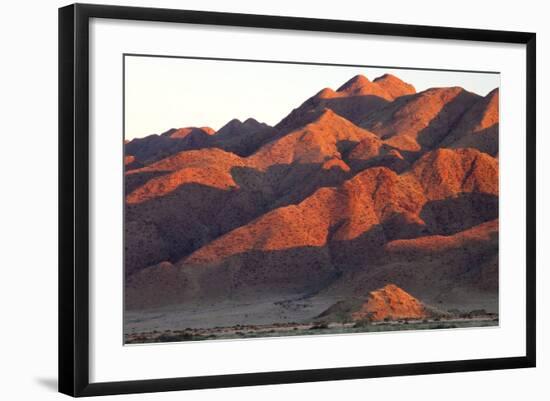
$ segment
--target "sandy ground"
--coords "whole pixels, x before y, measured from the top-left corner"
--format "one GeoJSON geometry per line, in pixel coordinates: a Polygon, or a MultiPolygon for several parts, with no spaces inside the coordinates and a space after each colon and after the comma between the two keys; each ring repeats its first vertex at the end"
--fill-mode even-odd
{"type": "Polygon", "coordinates": [[[124,317],[125,325],[125,334],[150,331],[181,330],[188,328],[203,328],[226,327],[238,325],[266,325],[276,323],[300,323],[309,322],[330,306],[342,298],[336,297],[322,297],[324,298],[292,299],[281,300],[277,299],[265,299],[258,302],[241,303],[227,302],[212,304],[187,304],[149,310],[131,311],[126,312],[124,317]]]}
{"type": "Polygon", "coordinates": [[[357,325],[353,323],[332,323],[328,324],[310,323],[295,323],[222,327],[203,329],[194,329],[139,332],[125,334],[125,343],[130,344],[157,343],[191,341],[239,339],[266,337],[348,334],[357,333],[384,332],[414,330],[432,330],[470,328],[494,327],[499,325],[498,317],[492,316],[485,316],[476,318],[457,318],[416,320],[381,322],[373,322],[367,325],[357,325]]]}
{"type": "MultiPolygon", "coordinates": [[[[278,326],[277,331],[286,324],[291,329],[295,328],[306,329],[315,321],[316,317],[330,306],[345,298],[340,296],[328,296],[324,294],[304,299],[300,297],[284,299],[276,298],[266,298],[256,302],[240,302],[230,301],[208,304],[184,304],[155,309],[126,312],[124,318],[124,335],[150,332],[181,331],[189,329],[198,329],[207,330],[212,329],[231,328],[235,326],[263,326],[270,331],[273,326],[278,326]]],[[[461,296],[462,304],[449,303],[444,305],[436,305],[443,310],[458,309],[464,311],[483,308],[488,312],[498,314],[498,298],[488,299],[478,298],[469,293],[468,302],[461,296]]]]}

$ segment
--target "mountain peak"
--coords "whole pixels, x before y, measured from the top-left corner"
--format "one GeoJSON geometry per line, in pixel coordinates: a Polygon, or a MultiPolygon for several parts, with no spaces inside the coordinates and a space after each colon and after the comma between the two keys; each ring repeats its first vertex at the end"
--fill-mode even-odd
{"type": "Polygon", "coordinates": [[[222,127],[221,127],[219,131],[223,130],[226,127],[237,126],[242,124],[242,123],[238,118],[234,118],[229,121],[222,127]]]}
{"type": "Polygon", "coordinates": [[[213,128],[205,126],[204,127],[200,127],[200,129],[209,135],[214,135],[216,132],[213,128]]]}
{"type": "Polygon", "coordinates": [[[489,120],[483,122],[484,128],[490,125],[498,123],[499,105],[499,88],[497,87],[490,92],[486,95],[483,102],[485,107],[484,120],[489,120]]]}
{"type": "Polygon", "coordinates": [[[192,135],[198,136],[205,135],[212,135],[216,132],[212,128],[208,127],[185,127],[183,128],[175,129],[171,129],[162,134],[162,136],[167,136],[174,139],[176,138],[180,139],[185,138],[192,135]]]}
{"type": "Polygon", "coordinates": [[[255,119],[251,117],[249,117],[242,123],[245,125],[260,125],[262,124],[255,119]]]}
{"type": "Polygon", "coordinates": [[[378,77],[377,77],[372,81],[376,83],[386,82],[405,83],[404,81],[392,74],[386,73],[378,77]]]}
{"type": "Polygon", "coordinates": [[[308,114],[307,124],[290,132],[274,141],[267,143],[249,158],[250,162],[259,168],[265,168],[277,164],[291,164],[297,162],[304,164],[311,163],[322,163],[332,157],[341,156],[341,152],[349,150],[352,145],[358,143],[367,137],[375,135],[355,125],[329,108],[324,108],[308,114]]]}
{"type": "Polygon", "coordinates": [[[395,80],[402,81],[394,75],[392,74],[386,73],[378,77],[376,77],[373,81],[373,82],[377,82],[385,80],[395,80]]]}
{"type": "Polygon", "coordinates": [[[329,130],[334,130],[338,128],[336,127],[344,128],[350,131],[360,130],[361,131],[367,132],[373,136],[375,135],[362,128],[357,126],[352,122],[343,116],[339,114],[330,108],[326,107],[313,113],[312,112],[308,123],[302,128],[314,126],[323,127],[329,130]]]}
{"type": "Polygon", "coordinates": [[[494,124],[498,124],[499,118],[499,88],[495,88],[485,96],[484,100],[486,105],[482,118],[478,127],[476,127],[478,130],[488,128],[494,124]]]}
{"type": "Polygon", "coordinates": [[[218,130],[218,134],[221,133],[226,133],[226,131],[230,131],[242,129],[255,129],[265,127],[269,127],[264,123],[259,122],[255,119],[250,117],[243,121],[236,118],[231,120],[218,130]]]}
{"type": "Polygon", "coordinates": [[[337,92],[356,92],[360,91],[363,87],[368,86],[372,84],[370,80],[363,75],[359,74],[349,80],[345,83],[339,88],[338,88],[337,92]]]}
{"type": "Polygon", "coordinates": [[[318,92],[315,96],[315,98],[322,98],[320,99],[332,98],[336,96],[336,92],[331,88],[329,88],[327,87],[318,92]]]}
{"type": "Polygon", "coordinates": [[[417,93],[414,86],[410,84],[405,82],[397,77],[391,74],[385,74],[376,78],[372,81],[384,89],[394,98],[396,98],[405,95],[417,93]]]}
{"type": "Polygon", "coordinates": [[[499,95],[499,87],[497,87],[492,90],[486,95],[487,98],[491,98],[498,97],[499,95]]]}

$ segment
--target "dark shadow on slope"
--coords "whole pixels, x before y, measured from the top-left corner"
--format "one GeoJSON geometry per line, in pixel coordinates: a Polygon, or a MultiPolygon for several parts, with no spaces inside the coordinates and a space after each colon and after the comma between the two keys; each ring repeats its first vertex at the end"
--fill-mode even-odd
{"type": "Polygon", "coordinates": [[[357,125],[360,121],[371,113],[390,103],[386,100],[380,97],[373,95],[366,95],[364,96],[355,96],[336,98],[321,98],[314,96],[295,109],[275,126],[280,132],[279,137],[283,136],[312,122],[323,109],[328,108],[343,117],[357,125]]]}
{"type": "Polygon", "coordinates": [[[434,299],[446,292],[469,291],[491,294],[498,290],[498,257],[498,233],[493,233],[489,241],[474,241],[439,252],[408,254],[387,254],[383,246],[385,241],[383,230],[378,226],[374,226],[358,238],[348,241],[333,241],[324,246],[308,246],[260,251],[253,250],[228,256],[214,262],[193,264],[189,263],[178,267],[150,267],[127,279],[126,292],[126,306],[130,309],[144,309],[190,302],[197,305],[221,302],[261,302],[276,298],[282,299],[341,295],[348,296],[364,295],[373,290],[389,283],[393,283],[424,298],[434,299]]]}
{"type": "MultiPolygon", "coordinates": [[[[389,102],[374,110],[375,112],[366,114],[358,123],[359,126],[369,130],[380,124],[384,124],[393,119],[396,112],[410,101],[419,95],[419,93],[413,93],[415,94],[404,95],[397,98],[393,101],[389,102]]],[[[383,139],[386,139],[379,133],[375,131],[371,131],[383,139]]]]}
{"type": "Polygon", "coordinates": [[[154,266],[146,268],[127,278],[126,285],[126,306],[131,309],[140,309],[191,301],[207,300],[211,302],[252,299],[259,301],[274,296],[289,297],[311,295],[326,287],[340,277],[345,271],[360,267],[380,256],[383,233],[378,225],[352,241],[336,241],[325,246],[305,246],[282,249],[252,250],[227,256],[208,263],[193,263],[184,261],[179,267],[171,266],[154,266]]]}
{"type": "Polygon", "coordinates": [[[390,145],[382,144],[379,149],[377,155],[369,155],[365,157],[359,154],[355,156],[354,151],[355,147],[349,150],[344,159],[352,170],[354,174],[363,170],[374,167],[386,167],[398,174],[400,174],[410,168],[410,164],[406,157],[402,154],[407,152],[400,151],[390,145]]]}
{"type": "MultiPolygon", "coordinates": [[[[231,204],[231,198],[237,195],[231,190],[227,191],[199,184],[185,184],[164,196],[133,204],[126,204],[125,213],[125,225],[126,273],[130,274],[140,269],[165,260],[175,261],[195,250],[220,235],[220,222],[217,218],[218,213],[226,205],[231,204]]],[[[244,220],[249,221],[256,216],[255,209],[246,203],[242,207],[233,209],[233,215],[242,214],[244,220]]]]}
{"type": "Polygon", "coordinates": [[[452,198],[428,202],[421,211],[420,216],[427,224],[430,233],[435,234],[450,235],[464,230],[485,222],[498,218],[499,212],[498,206],[499,202],[498,196],[481,193],[462,193],[456,197],[452,198]]]}
{"type": "Polygon", "coordinates": [[[498,232],[491,234],[488,241],[472,241],[439,251],[412,250],[408,252],[388,254],[369,264],[369,269],[359,269],[347,272],[320,294],[324,296],[336,295],[351,296],[360,296],[388,284],[395,284],[423,301],[435,306],[451,304],[460,309],[483,308],[498,313],[498,278],[499,274],[498,261],[499,246],[498,241],[498,232]]]}
{"type": "Polygon", "coordinates": [[[234,153],[242,157],[248,157],[265,144],[269,142],[278,135],[278,130],[272,127],[266,125],[255,130],[243,130],[237,133],[233,132],[229,133],[219,132],[215,134],[210,138],[209,147],[216,147],[228,152],[234,153]]]}
{"type": "Polygon", "coordinates": [[[184,137],[171,137],[170,134],[177,130],[171,130],[164,134],[160,135],[151,135],[144,138],[136,138],[125,145],[125,154],[136,157],[135,165],[147,165],[184,151],[196,150],[210,148],[218,148],[227,152],[231,152],[243,157],[247,157],[253,153],[276,136],[279,131],[266,125],[266,126],[255,131],[249,131],[235,132],[230,135],[210,135],[199,129],[194,129],[191,133],[184,137]]]}
{"type": "Polygon", "coordinates": [[[135,156],[140,163],[147,165],[165,158],[185,150],[193,150],[210,147],[211,136],[200,130],[196,130],[184,138],[173,138],[168,135],[152,135],[142,138],[138,138],[134,139],[125,145],[125,154],[135,156]]]}
{"type": "Polygon", "coordinates": [[[380,97],[372,95],[368,95],[364,96],[356,96],[337,98],[327,99],[323,101],[325,107],[329,108],[338,114],[357,125],[362,119],[367,117],[371,113],[390,103],[390,102],[380,97]]]}
{"type": "Polygon", "coordinates": [[[327,250],[322,247],[305,246],[281,250],[263,251],[250,251],[228,257],[217,263],[190,265],[179,267],[150,267],[126,278],[125,303],[129,310],[157,307],[186,302],[245,302],[249,300],[260,302],[274,296],[284,298],[313,293],[333,282],[340,274],[332,265],[327,250]]]}
{"type": "Polygon", "coordinates": [[[341,156],[342,159],[345,160],[347,159],[348,155],[353,149],[353,148],[359,144],[359,141],[345,140],[341,140],[336,143],[336,147],[341,156]]]}
{"type": "Polygon", "coordinates": [[[132,165],[147,165],[183,151],[196,150],[210,148],[218,148],[228,152],[234,153],[242,157],[248,157],[266,143],[278,136],[278,132],[276,128],[257,122],[252,128],[248,122],[235,124],[227,130],[224,126],[218,133],[210,134],[199,128],[191,128],[181,136],[177,136],[177,129],[171,129],[160,135],[153,134],[143,138],[137,138],[125,143],[125,155],[133,156],[137,159],[132,165]]]}
{"type": "Polygon", "coordinates": [[[236,167],[232,168],[231,173],[233,178],[243,190],[252,191],[257,190],[261,186],[263,192],[267,195],[269,203],[267,210],[291,204],[297,204],[315,192],[319,188],[326,187],[337,186],[351,176],[348,172],[343,170],[338,165],[328,169],[323,168],[321,163],[295,163],[291,164],[281,164],[270,166],[266,171],[260,171],[253,168],[245,167],[236,167]]]}
{"type": "Polygon", "coordinates": [[[139,187],[151,180],[158,177],[171,173],[172,171],[169,170],[165,171],[135,171],[124,175],[125,192],[126,196],[139,187]]]}
{"type": "Polygon", "coordinates": [[[418,133],[417,141],[422,148],[422,153],[435,148],[453,129],[460,120],[460,119],[475,103],[477,96],[467,91],[462,91],[444,106],[434,118],[430,121],[429,125],[418,133]]]}
{"type": "Polygon", "coordinates": [[[452,138],[446,138],[443,142],[447,148],[473,148],[477,149],[494,157],[498,154],[499,148],[499,124],[497,123],[485,129],[460,136],[456,136],[452,138]]]}
{"type": "MultiPolygon", "coordinates": [[[[290,165],[274,165],[264,172],[245,167],[233,167],[231,173],[237,187],[225,190],[199,184],[184,184],[167,194],[137,203],[126,204],[125,215],[125,224],[126,271],[129,275],[145,267],[164,261],[175,262],[188,255],[207,243],[236,228],[247,224],[259,216],[276,208],[300,202],[321,187],[338,185],[348,178],[347,173],[337,168],[325,170],[318,164],[294,164],[290,165]]],[[[135,182],[126,185],[134,187],[141,175],[136,175],[135,182]]],[[[142,179],[146,181],[147,173],[143,173],[142,179]]],[[[149,178],[157,176],[155,172],[149,178]]]]}
{"type": "MultiPolygon", "coordinates": [[[[412,151],[400,150],[401,153],[409,163],[413,163],[426,152],[435,148],[452,130],[466,111],[472,107],[479,96],[469,92],[463,91],[450,101],[446,103],[426,127],[416,134],[416,138],[410,138],[417,142],[421,149],[418,151],[412,151]]],[[[360,122],[360,126],[373,132],[380,135],[382,140],[386,140],[399,136],[400,132],[381,135],[379,125],[383,126],[390,123],[394,120],[396,113],[422,93],[420,93],[402,96],[378,110],[379,114],[373,114],[369,117],[365,118],[360,122]]]]}
{"type": "MultiPolygon", "coordinates": [[[[136,204],[127,204],[125,221],[126,273],[131,274],[141,269],[163,261],[176,262],[229,231],[247,224],[256,218],[276,208],[299,203],[322,187],[338,186],[352,175],[336,167],[324,169],[318,164],[296,164],[289,165],[274,165],[264,172],[249,168],[235,167],[230,171],[238,187],[224,190],[197,184],[185,184],[168,194],[136,204]]],[[[430,202],[424,206],[420,216],[425,226],[405,215],[396,215],[385,220],[382,227],[386,241],[404,238],[411,238],[432,234],[451,234],[498,217],[498,197],[492,195],[467,193],[451,199],[430,202]]],[[[344,253],[356,254],[364,240],[342,246],[344,253]]],[[[337,248],[332,254],[339,255],[337,248]]]]}
{"type": "Polygon", "coordinates": [[[196,250],[205,244],[238,227],[245,225],[257,217],[278,207],[302,201],[320,187],[337,185],[347,178],[346,174],[338,169],[325,170],[314,164],[306,165],[275,165],[264,173],[251,168],[234,167],[231,172],[238,187],[227,190],[220,189],[198,184],[184,184],[168,194],[139,203],[127,204],[125,218],[126,273],[130,274],[140,269],[165,260],[175,262],[196,250]]]}

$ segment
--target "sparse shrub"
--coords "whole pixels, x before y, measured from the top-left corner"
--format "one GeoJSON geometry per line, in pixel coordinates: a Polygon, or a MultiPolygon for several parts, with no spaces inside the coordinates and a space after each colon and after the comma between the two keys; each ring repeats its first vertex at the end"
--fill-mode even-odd
{"type": "Polygon", "coordinates": [[[183,333],[183,334],[174,335],[170,334],[163,334],[158,337],[157,336],[157,341],[160,342],[172,342],[183,341],[192,340],[193,336],[187,333],[183,333]]]}

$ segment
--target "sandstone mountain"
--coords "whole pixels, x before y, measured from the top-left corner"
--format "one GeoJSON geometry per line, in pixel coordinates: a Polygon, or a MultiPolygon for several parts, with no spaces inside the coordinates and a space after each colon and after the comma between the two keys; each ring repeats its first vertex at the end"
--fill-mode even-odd
{"type": "Polygon", "coordinates": [[[210,241],[219,235],[261,214],[263,210],[258,206],[264,202],[262,192],[254,190],[253,181],[249,191],[246,183],[235,181],[233,170],[246,167],[246,162],[237,155],[215,148],[182,152],[145,167],[127,172],[126,177],[125,243],[126,253],[126,274],[130,274],[137,270],[165,260],[175,261],[210,241]]]}
{"type": "Polygon", "coordinates": [[[209,138],[214,132],[211,128],[207,127],[200,128],[194,127],[188,127],[179,129],[171,129],[159,135],[155,134],[142,138],[137,138],[125,144],[125,155],[132,156],[138,161],[143,164],[148,164],[162,159],[180,151],[184,150],[201,148],[206,146],[209,138]]]}
{"type": "Polygon", "coordinates": [[[272,128],[251,118],[245,121],[233,120],[216,132],[207,128],[182,128],[125,143],[125,242],[126,306],[133,310],[192,302],[251,301],[263,297],[360,297],[370,294],[356,312],[381,317],[422,316],[420,304],[401,288],[438,307],[467,304],[495,309],[498,300],[498,88],[484,98],[461,88],[435,88],[416,93],[414,87],[388,74],[371,81],[359,74],[336,90],[322,89],[272,128]],[[405,302],[402,312],[395,308],[394,300],[405,302]]]}
{"type": "MultiPolygon", "coordinates": [[[[247,158],[215,148],[209,148],[180,152],[143,167],[126,172],[127,232],[127,272],[132,272],[148,265],[166,260],[174,262],[206,243],[238,226],[244,225],[252,219],[276,207],[300,202],[319,188],[338,185],[352,176],[351,169],[342,158],[356,145],[366,139],[380,141],[375,135],[354,125],[326,108],[309,124],[267,144],[247,158]],[[162,251],[169,248],[171,252],[162,251]]],[[[371,159],[361,154],[370,166],[385,165],[387,157],[375,155],[371,159]]]]}
{"type": "Polygon", "coordinates": [[[358,269],[346,272],[320,293],[319,297],[340,297],[359,296],[389,283],[393,283],[417,295],[422,301],[438,307],[444,305],[447,309],[456,308],[464,310],[481,308],[494,312],[498,312],[498,220],[492,220],[452,235],[430,235],[414,238],[393,240],[384,245],[383,256],[369,265],[369,269],[358,269]]]}
{"type": "MultiPolygon", "coordinates": [[[[126,157],[132,157],[142,165],[150,164],[183,151],[211,148],[217,148],[243,156],[248,156],[258,149],[263,144],[276,137],[278,133],[276,129],[250,118],[242,122],[234,118],[216,132],[210,127],[189,127],[177,129],[171,129],[160,135],[151,135],[144,138],[137,138],[125,144],[125,151],[126,157]]],[[[127,164],[127,169],[136,168],[127,164]]]]}
{"type": "Polygon", "coordinates": [[[499,91],[498,88],[492,91],[484,98],[478,100],[461,118],[457,124],[440,144],[441,147],[460,148],[474,147],[493,156],[497,156],[498,152],[499,116],[499,91]]]}
{"type": "Polygon", "coordinates": [[[349,322],[350,321],[366,321],[373,322],[409,319],[425,319],[434,315],[433,309],[428,307],[408,293],[394,284],[388,284],[383,287],[372,291],[364,298],[360,297],[343,300],[333,305],[318,316],[320,320],[349,322]]]}
{"type": "MultiPolygon", "coordinates": [[[[177,283],[179,290],[170,292],[176,298],[166,299],[166,291],[146,301],[155,304],[183,302],[207,294],[213,297],[239,297],[274,291],[290,295],[320,290],[339,275],[376,264],[379,259],[384,257],[384,244],[397,239],[422,237],[428,235],[447,235],[456,233],[497,217],[498,186],[487,184],[497,180],[496,160],[473,149],[463,150],[438,150],[427,154],[413,165],[409,171],[400,175],[384,167],[369,168],[347,180],[341,186],[321,188],[298,204],[278,208],[206,244],[173,267],[178,275],[186,278],[177,283]],[[439,182],[436,189],[430,186],[431,181],[439,182]]],[[[156,268],[138,273],[140,283],[155,283],[156,268]]],[[[145,290],[132,283],[137,295],[145,290]]]]}
{"type": "Polygon", "coordinates": [[[250,157],[251,162],[262,169],[269,165],[299,163],[321,163],[333,157],[340,158],[355,145],[366,138],[377,138],[374,134],[358,127],[346,119],[340,116],[329,109],[324,109],[314,115],[313,121],[302,127],[293,131],[282,137],[265,145],[250,157]]]}
{"type": "Polygon", "coordinates": [[[304,125],[304,122],[310,120],[310,115],[326,108],[330,109],[354,123],[358,123],[364,117],[401,96],[415,93],[415,88],[392,75],[387,74],[372,81],[362,75],[355,76],[335,91],[329,88],[325,88],[295,109],[276,126],[281,132],[287,132],[304,125]]]}
{"type": "Polygon", "coordinates": [[[459,87],[433,88],[414,95],[402,97],[380,109],[363,117],[358,124],[375,133],[388,143],[402,151],[415,152],[432,149],[442,141],[460,118],[480,97],[459,87]]]}
{"type": "Polygon", "coordinates": [[[243,156],[248,156],[258,149],[262,145],[277,136],[277,130],[264,123],[261,123],[252,118],[250,118],[242,122],[236,119],[230,121],[224,126],[212,137],[211,146],[220,148],[233,153],[243,156]]]}

